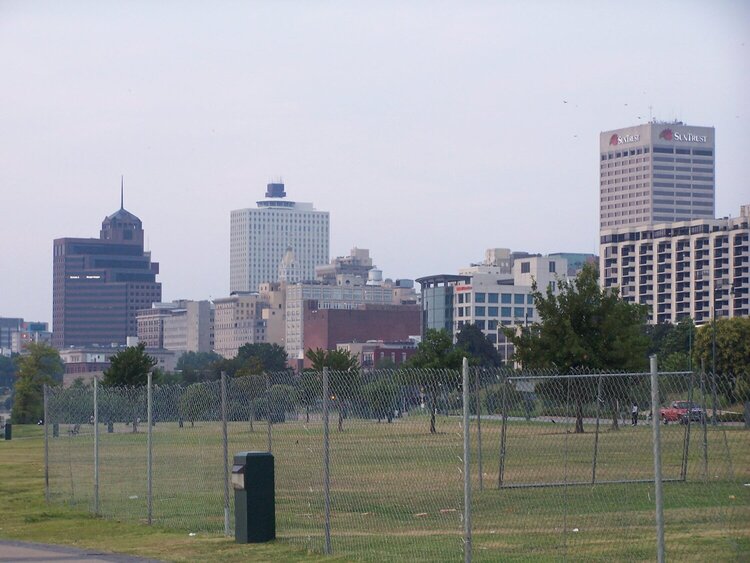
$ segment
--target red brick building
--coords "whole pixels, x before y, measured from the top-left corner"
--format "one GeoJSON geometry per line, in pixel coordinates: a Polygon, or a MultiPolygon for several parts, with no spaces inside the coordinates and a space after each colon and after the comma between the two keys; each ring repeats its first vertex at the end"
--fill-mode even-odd
{"type": "MultiPolygon", "coordinates": [[[[420,322],[421,310],[420,305],[365,305],[356,309],[319,309],[315,300],[305,301],[303,309],[304,341],[304,350],[319,348],[329,350],[336,349],[338,344],[374,340],[389,342],[408,340],[409,336],[419,335],[421,330],[420,322]]],[[[305,358],[304,367],[309,367],[310,362],[305,358]]]]}

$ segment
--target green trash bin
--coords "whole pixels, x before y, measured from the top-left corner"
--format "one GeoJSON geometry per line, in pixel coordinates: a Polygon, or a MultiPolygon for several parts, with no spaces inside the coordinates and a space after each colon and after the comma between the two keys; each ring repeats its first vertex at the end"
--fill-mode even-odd
{"type": "Polygon", "coordinates": [[[268,452],[240,452],[234,456],[234,460],[231,479],[235,494],[235,539],[237,543],[258,543],[267,542],[275,539],[275,498],[274,459],[272,454],[268,452]]]}

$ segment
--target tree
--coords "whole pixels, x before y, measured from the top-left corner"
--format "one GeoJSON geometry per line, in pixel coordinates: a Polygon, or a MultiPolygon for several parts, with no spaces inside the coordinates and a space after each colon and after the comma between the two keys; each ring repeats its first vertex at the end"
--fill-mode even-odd
{"type": "Polygon", "coordinates": [[[150,356],[145,351],[145,343],[141,342],[137,345],[128,347],[110,357],[110,367],[105,370],[102,384],[106,386],[142,386],[147,384],[148,374],[157,363],[157,360],[150,356]]]}
{"type": "Polygon", "coordinates": [[[195,420],[205,419],[207,415],[212,409],[215,402],[215,398],[205,384],[197,383],[188,386],[180,398],[178,405],[179,418],[191,421],[191,427],[194,427],[195,420]]]}
{"type": "MultiPolygon", "coordinates": [[[[506,329],[505,333],[514,345],[514,359],[522,364],[524,368],[556,368],[562,375],[578,370],[596,370],[641,371],[646,368],[648,340],[643,331],[646,315],[645,307],[627,302],[620,298],[617,288],[599,288],[597,267],[587,263],[580,274],[572,281],[558,281],[559,293],[555,295],[550,286],[543,295],[534,282],[532,295],[541,321],[521,330],[506,329]]],[[[583,405],[596,397],[596,386],[581,378],[572,378],[550,383],[550,390],[562,397],[569,393],[576,407],[576,433],[583,433],[583,405]]],[[[624,378],[605,378],[606,386],[604,395],[610,399],[614,428],[617,428],[617,403],[628,398],[632,382],[624,378]]]]}
{"type": "Polygon", "coordinates": [[[460,380],[459,370],[462,363],[463,356],[462,351],[453,346],[451,335],[445,330],[428,329],[418,346],[416,352],[405,365],[409,368],[405,373],[405,377],[408,382],[419,386],[421,391],[427,395],[430,412],[430,419],[429,430],[432,434],[436,433],[436,416],[438,395],[442,392],[447,393],[458,387],[460,380]]]}
{"type": "Polygon", "coordinates": [[[281,384],[275,384],[270,387],[268,395],[269,407],[269,413],[271,422],[285,422],[286,413],[293,411],[297,400],[296,393],[296,389],[292,386],[281,384]]]}
{"type": "Polygon", "coordinates": [[[287,354],[285,349],[281,346],[277,344],[263,343],[250,344],[248,343],[239,348],[237,355],[235,359],[239,362],[240,366],[244,365],[251,361],[258,365],[261,372],[279,372],[287,369],[287,354]]]}
{"type": "Polygon", "coordinates": [[[356,396],[361,380],[358,361],[348,350],[324,350],[319,348],[315,350],[308,349],[306,353],[307,358],[311,361],[313,370],[321,372],[325,368],[329,369],[328,379],[330,396],[338,405],[338,430],[343,431],[343,420],[345,416],[347,407],[352,397],[356,396]]]}
{"type": "Polygon", "coordinates": [[[213,379],[211,378],[212,373],[211,369],[214,364],[222,360],[221,356],[214,352],[198,352],[188,351],[181,355],[176,364],[176,370],[182,372],[182,380],[187,383],[191,383],[213,379]]]}
{"type": "Polygon", "coordinates": [[[731,402],[742,400],[747,379],[750,378],[750,317],[736,317],[729,319],[720,319],[700,327],[697,331],[695,340],[694,353],[696,364],[703,363],[707,371],[712,371],[715,362],[717,389],[731,402]],[[714,330],[715,329],[716,348],[715,361],[713,352],[714,330]]]}
{"type": "Polygon", "coordinates": [[[314,371],[304,371],[300,374],[299,389],[299,399],[301,404],[305,406],[306,414],[306,422],[309,423],[310,419],[310,408],[316,405],[318,400],[322,398],[322,382],[320,372],[314,371]]]}
{"type": "Polygon", "coordinates": [[[242,419],[247,418],[250,423],[250,431],[254,432],[253,423],[256,415],[255,408],[259,399],[265,396],[266,390],[266,382],[262,376],[255,374],[242,376],[238,373],[231,381],[230,419],[242,419]]]}
{"type": "Polygon", "coordinates": [[[388,423],[392,422],[394,412],[398,404],[398,386],[387,376],[378,379],[364,386],[362,390],[365,398],[373,414],[379,424],[382,419],[386,419],[388,423]]]}
{"type": "Polygon", "coordinates": [[[61,383],[64,367],[57,350],[44,343],[30,343],[26,348],[26,353],[17,359],[18,370],[14,393],[12,417],[13,422],[22,424],[35,422],[43,417],[43,385],[55,385],[61,383]]]}
{"type": "Polygon", "coordinates": [[[485,367],[498,367],[502,363],[495,347],[475,324],[468,323],[463,325],[456,336],[456,347],[462,351],[468,358],[471,365],[485,367]]]}
{"type": "Polygon", "coordinates": [[[648,355],[657,354],[659,359],[659,368],[663,371],[686,371],[691,369],[691,350],[695,333],[695,329],[692,319],[685,317],[677,324],[663,323],[655,325],[645,325],[645,332],[650,340],[648,355]]]}

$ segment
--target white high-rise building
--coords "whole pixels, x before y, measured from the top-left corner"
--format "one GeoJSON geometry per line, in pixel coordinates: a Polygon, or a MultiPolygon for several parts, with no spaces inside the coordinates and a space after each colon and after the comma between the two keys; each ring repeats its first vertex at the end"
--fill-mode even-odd
{"type": "Polygon", "coordinates": [[[256,292],[262,283],[279,281],[279,266],[286,253],[291,251],[294,257],[295,271],[301,279],[288,281],[314,280],[315,266],[328,263],[330,242],[329,213],[315,210],[312,203],[287,201],[283,183],[272,183],[267,186],[265,199],[258,201],[257,207],[231,211],[230,238],[230,292],[256,292]]]}
{"type": "Polygon", "coordinates": [[[750,311],[750,206],[742,206],[739,218],[698,219],[636,227],[622,227],[601,230],[600,280],[603,288],[618,287],[624,300],[647,306],[649,321],[653,323],[676,323],[685,318],[691,318],[697,325],[707,323],[713,318],[748,316],[750,311]]]}
{"type": "Polygon", "coordinates": [[[696,219],[713,219],[715,207],[715,132],[713,127],[689,126],[681,122],[654,122],[600,133],[600,230],[696,219]]]}

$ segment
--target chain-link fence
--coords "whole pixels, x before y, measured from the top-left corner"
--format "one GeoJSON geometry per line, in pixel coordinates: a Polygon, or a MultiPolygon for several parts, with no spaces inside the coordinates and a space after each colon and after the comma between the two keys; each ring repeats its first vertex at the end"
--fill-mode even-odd
{"type": "Polygon", "coordinates": [[[45,426],[47,492],[49,500],[81,506],[105,517],[136,520],[189,531],[231,534],[234,523],[233,491],[228,483],[231,458],[238,451],[271,451],[275,459],[276,528],[278,537],[314,551],[342,554],[369,561],[412,559],[416,561],[558,559],[657,559],[661,529],[669,557],[731,559],[747,556],[750,519],[750,451],[747,428],[727,404],[720,382],[711,376],[689,373],[659,374],[656,389],[649,374],[520,372],[474,368],[463,370],[371,370],[264,374],[182,386],[46,388],[45,426]],[[659,445],[659,479],[655,479],[655,445],[659,445]]]}

